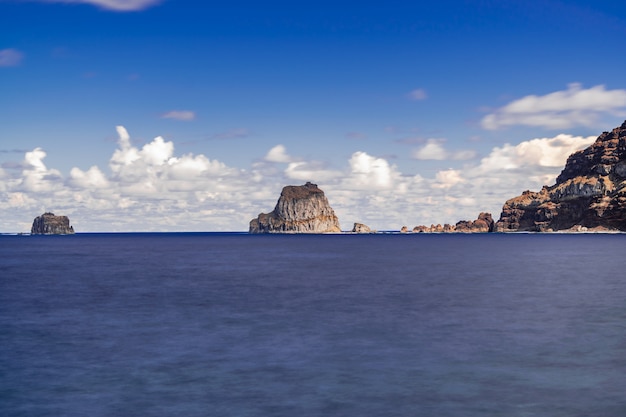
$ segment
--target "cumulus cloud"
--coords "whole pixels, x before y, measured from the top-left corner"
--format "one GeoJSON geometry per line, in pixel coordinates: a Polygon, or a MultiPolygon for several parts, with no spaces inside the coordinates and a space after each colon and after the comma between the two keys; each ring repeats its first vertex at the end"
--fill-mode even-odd
{"type": "Polygon", "coordinates": [[[119,12],[141,11],[159,4],[163,0],[39,0],[39,1],[51,3],[64,3],[87,4],[97,6],[103,9],[119,12]]]}
{"type": "Polygon", "coordinates": [[[428,98],[428,96],[425,90],[420,88],[412,91],[408,94],[409,99],[416,101],[419,101],[424,100],[428,98]]]}
{"type": "Polygon", "coordinates": [[[0,50],[0,67],[7,67],[18,66],[22,62],[24,54],[17,49],[9,48],[0,50]]]}
{"type": "Polygon", "coordinates": [[[542,96],[531,95],[515,100],[483,118],[481,122],[482,127],[489,130],[495,130],[509,126],[522,125],[540,127],[551,129],[562,129],[577,126],[593,126],[602,114],[621,115],[626,115],[626,89],[606,90],[605,86],[601,85],[585,89],[578,83],[571,83],[565,91],[558,91],[542,96]]]}
{"type": "Polygon", "coordinates": [[[445,141],[442,139],[428,139],[425,145],[415,150],[412,155],[414,159],[421,160],[466,160],[474,158],[476,156],[476,152],[472,150],[462,150],[454,152],[450,152],[445,149],[443,145],[445,141]]]}
{"type": "Polygon", "coordinates": [[[462,176],[460,171],[452,169],[440,171],[436,174],[435,181],[432,185],[433,188],[449,189],[450,188],[461,183],[465,182],[465,180],[462,176]]]}
{"type": "Polygon", "coordinates": [[[22,172],[23,176],[21,184],[25,191],[36,192],[49,192],[59,188],[61,175],[58,170],[48,169],[42,160],[48,155],[41,148],[37,148],[32,151],[26,153],[23,164],[24,168],[22,172]]]}
{"type": "Polygon", "coordinates": [[[175,110],[163,113],[160,118],[177,120],[182,121],[190,121],[194,120],[196,116],[195,112],[187,110],[175,110]]]}
{"type": "Polygon", "coordinates": [[[481,161],[469,162],[461,168],[441,170],[427,177],[402,172],[385,158],[357,150],[340,166],[334,167],[323,161],[305,161],[301,157],[289,155],[283,145],[273,147],[249,169],[235,168],[201,154],[176,154],[174,143],[158,137],[140,147],[133,145],[126,128],[117,127],[119,140],[109,160],[108,170],[94,165],[85,170],[73,167],[67,176],[45,165],[46,152],[40,148],[25,152],[22,162],[3,165],[0,175],[0,231],[28,231],[33,218],[46,210],[70,216],[77,231],[170,231],[247,230],[250,219],[273,208],[283,186],[302,184],[307,181],[317,182],[325,192],[345,229],[350,229],[353,221],[363,222],[378,230],[397,230],[403,225],[450,223],[463,219],[474,219],[480,211],[490,211],[497,218],[503,202],[525,190],[553,184],[569,154],[590,144],[595,138],[566,135],[532,139],[516,144],[507,144],[494,148],[481,161]]]}
{"type": "Polygon", "coordinates": [[[391,186],[396,173],[395,168],[391,166],[387,160],[371,156],[364,152],[358,151],[353,154],[349,160],[350,170],[350,177],[352,184],[359,188],[366,187],[370,187],[374,189],[387,188],[391,186]]]}
{"type": "Polygon", "coordinates": [[[269,162],[283,163],[287,163],[292,162],[293,158],[287,154],[286,149],[284,145],[279,144],[270,149],[266,155],[264,159],[269,162]]]}
{"type": "Polygon", "coordinates": [[[440,140],[436,139],[429,139],[426,144],[422,147],[414,151],[413,155],[414,159],[423,160],[443,160],[447,159],[447,153],[442,144],[440,140]]]}
{"type": "Polygon", "coordinates": [[[70,174],[70,183],[79,188],[95,188],[99,189],[106,188],[109,184],[107,179],[97,166],[93,166],[86,171],[83,171],[75,167],[71,169],[70,174]]]}
{"type": "Polygon", "coordinates": [[[591,136],[587,137],[574,136],[563,133],[551,138],[537,138],[522,142],[516,145],[506,144],[500,147],[493,148],[489,155],[482,159],[479,165],[473,170],[476,176],[485,176],[489,174],[496,174],[501,177],[507,170],[515,173],[524,172],[525,176],[530,177],[546,169],[550,172],[556,172],[564,166],[568,156],[578,150],[583,149],[595,141],[595,137],[591,136]]]}

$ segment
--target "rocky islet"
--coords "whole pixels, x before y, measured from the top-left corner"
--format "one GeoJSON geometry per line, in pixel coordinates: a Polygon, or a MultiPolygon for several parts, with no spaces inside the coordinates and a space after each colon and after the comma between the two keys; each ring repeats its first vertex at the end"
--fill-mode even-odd
{"type": "Polygon", "coordinates": [[[70,224],[70,219],[66,216],[57,216],[50,212],[46,212],[40,216],[36,217],[33,222],[31,229],[31,234],[40,235],[56,235],[75,234],[73,227],[70,224]]]}
{"type": "Polygon", "coordinates": [[[251,220],[249,226],[249,233],[336,233],[341,231],[338,219],[330,205],[323,191],[315,184],[308,182],[301,186],[288,186],[284,187],[273,211],[259,214],[257,218],[251,220]]]}

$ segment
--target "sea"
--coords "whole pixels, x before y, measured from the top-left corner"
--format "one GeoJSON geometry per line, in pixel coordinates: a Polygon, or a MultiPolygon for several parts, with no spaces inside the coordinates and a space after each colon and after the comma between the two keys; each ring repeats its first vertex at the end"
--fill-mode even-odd
{"type": "Polygon", "coordinates": [[[493,234],[249,235],[245,233],[81,233],[71,236],[0,236],[0,417],[198,416],[237,417],[395,416],[402,417],[626,417],[626,234],[493,234]]]}

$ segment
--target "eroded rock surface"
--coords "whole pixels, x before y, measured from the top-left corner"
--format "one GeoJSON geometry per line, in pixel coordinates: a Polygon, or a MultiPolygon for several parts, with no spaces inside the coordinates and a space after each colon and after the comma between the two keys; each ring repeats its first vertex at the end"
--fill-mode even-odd
{"type": "Polygon", "coordinates": [[[48,235],[73,234],[75,233],[73,228],[70,224],[69,218],[66,216],[57,216],[52,213],[48,212],[35,218],[31,228],[31,234],[44,234],[48,235]]]}
{"type": "Polygon", "coordinates": [[[287,186],[283,188],[281,195],[273,211],[269,213],[262,213],[256,218],[250,221],[249,233],[327,233],[340,232],[339,221],[322,190],[315,184],[308,182],[301,186],[287,186]]]}
{"type": "Polygon", "coordinates": [[[535,232],[546,232],[564,230],[576,231],[611,230],[626,231],[626,120],[621,126],[600,135],[592,145],[569,156],[566,165],[553,186],[544,186],[540,192],[526,191],[519,196],[506,201],[499,220],[496,224],[496,231],[503,232],[528,231],[535,232]]]}

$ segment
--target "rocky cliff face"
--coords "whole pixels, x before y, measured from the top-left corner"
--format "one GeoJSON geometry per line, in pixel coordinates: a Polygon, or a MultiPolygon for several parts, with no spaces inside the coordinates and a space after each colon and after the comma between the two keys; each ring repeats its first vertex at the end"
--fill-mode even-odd
{"type": "Polygon", "coordinates": [[[486,233],[493,232],[495,223],[490,213],[483,213],[485,212],[479,214],[478,218],[473,221],[460,221],[453,225],[448,224],[442,225],[438,224],[438,225],[425,226],[421,225],[413,228],[413,233],[486,233]]]}
{"type": "Polygon", "coordinates": [[[325,233],[340,232],[339,221],[322,190],[315,184],[308,182],[301,186],[287,186],[283,188],[281,195],[273,211],[269,213],[262,213],[250,222],[249,233],[325,233]]]}
{"type": "Polygon", "coordinates": [[[31,234],[74,234],[74,230],[70,223],[68,216],[56,216],[52,213],[47,212],[42,215],[35,218],[31,228],[31,234]]]}
{"type": "Polygon", "coordinates": [[[544,232],[563,230],[617,230],[626,231],[626,120],[621,126],[610,131],[602,133],[592,145],[569,156],[566,165],[553,186],[544,186],[540,192],[525,191],[521,196],[510,199],[504,204],[500,218],[496,225],[496,231],[503,232],[523,231],[544,232]]]}

